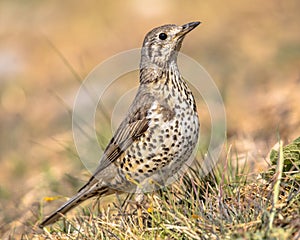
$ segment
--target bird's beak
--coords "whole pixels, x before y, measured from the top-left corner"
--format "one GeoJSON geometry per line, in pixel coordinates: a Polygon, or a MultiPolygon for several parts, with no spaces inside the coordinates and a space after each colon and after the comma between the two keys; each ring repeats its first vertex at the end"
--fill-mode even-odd
{"type": "Polygon", "coordinates": [[[197,21],[198,22],[192,22],[182,25],[182,29],[178,34],[178,35],[183,36],[187,34],[187,33],[191,31],[198,26],[201,22],[197,21]]]}

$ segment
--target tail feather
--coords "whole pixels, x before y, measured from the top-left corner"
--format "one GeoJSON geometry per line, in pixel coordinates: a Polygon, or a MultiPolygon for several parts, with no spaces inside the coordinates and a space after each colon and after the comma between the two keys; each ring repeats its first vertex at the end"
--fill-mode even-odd
{"type": "Polygon", "coordinates": [[[107,187],[103,187],[103,188],[91,191],[91,189],[86,190],[84,189],[79,192],[60,207],[50,215],[43,220],[39,225],[40,228],[42,228],[57,221],[61,216],[65,214],[69,211],[77,206],[84,201],[88,199],[97,195],[101,196],[106,195],[109,190],[107,187]]]}

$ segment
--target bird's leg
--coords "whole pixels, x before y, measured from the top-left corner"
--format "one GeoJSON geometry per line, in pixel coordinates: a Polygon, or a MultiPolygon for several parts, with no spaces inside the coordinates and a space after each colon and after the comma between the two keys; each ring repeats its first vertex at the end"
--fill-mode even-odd
{"type": "Polygon", "coordinates": [[[142,229],[144,228],[143,222],[142,211],[142,204],[144,200],[145,199],[144,194],[141,190],[142,189],[138,188],[137,189],[135,197],[135,200],[137,208],[137,214],[139,227],[142,229]]]}

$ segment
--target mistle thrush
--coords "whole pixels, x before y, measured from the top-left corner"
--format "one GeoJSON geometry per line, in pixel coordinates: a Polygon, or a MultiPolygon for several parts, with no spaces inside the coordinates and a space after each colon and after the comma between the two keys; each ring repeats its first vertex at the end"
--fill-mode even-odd
{"type": "Polygon", "coordinates": [[[128,111],[127,115],[120,125],[106,148],[95,172],[88,182],[69,200],[43,221],[39,226],[42,227],[55,222],[61,216],[87,199],[96,196],[103,196],[123,191],[142,192],[149,187],[149,182],[163,184],[167,179],[175,174],[190,157],[198,141],[199,129],[199,121],[193,94],[179,72],[177,64],[177,56],[183,40],[187,33],[194,29],[201,22],[193,22],[180,26],[169,24],[153,29],[145,37],[141,54],[140,73],[140,85],[136,96],[128,111]]]}

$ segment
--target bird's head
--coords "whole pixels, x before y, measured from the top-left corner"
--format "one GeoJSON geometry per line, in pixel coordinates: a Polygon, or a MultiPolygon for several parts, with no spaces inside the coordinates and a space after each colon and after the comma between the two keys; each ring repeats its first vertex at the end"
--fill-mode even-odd
{"type": "Polygon", "coordinates": [[[146,36],[143,43],[141,63],[141,68],[153,67],[154,64],[155,67],[164,68],[173,61],[176,62],[178,51],[180,50],[182,42],[187,33],[188,33],[200,24],[200,22],[191,22],[180,26],[172,24],[164,25],[156,28],[150,31],[146,36]]]}

